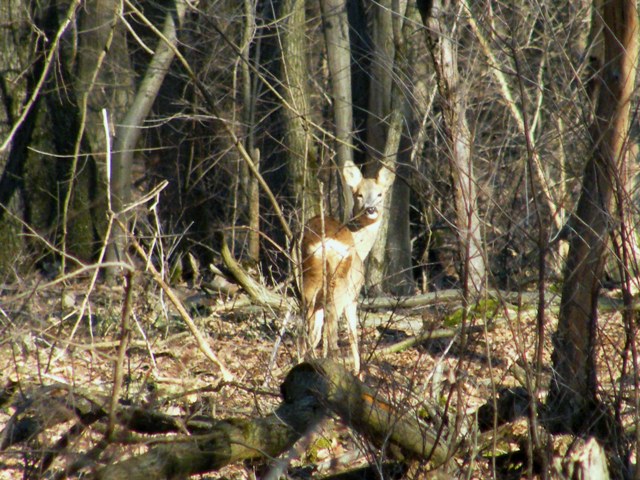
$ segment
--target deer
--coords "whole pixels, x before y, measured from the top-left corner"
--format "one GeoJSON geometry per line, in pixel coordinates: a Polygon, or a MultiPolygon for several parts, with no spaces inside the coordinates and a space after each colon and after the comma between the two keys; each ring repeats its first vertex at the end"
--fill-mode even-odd
{"type": "Polygon", "coordinates": [[[365,262],[377,238],[382,222],[385,197],[395,177],[394,173],[383,166],[374,178],[364,178],[359,168],[349,161],[342,169],[344,182],[353,195],[354,203],[351,219],[345,224],[332,217],[321,214],[310,219],[304,227],[301,244],[302,274],[302,286],[301,291],[306,312],[305,316],[307,347],[313,351],[323,339],[323,355],[327,356],[331,349],[337,349],[338,322],[342,316],[346,316],[348,336],[353,358],[353,369],[357,374],[360,370],[360,359],[358,343],[358,330],[357,305],[360,292],[365,282],[365,262]]]}

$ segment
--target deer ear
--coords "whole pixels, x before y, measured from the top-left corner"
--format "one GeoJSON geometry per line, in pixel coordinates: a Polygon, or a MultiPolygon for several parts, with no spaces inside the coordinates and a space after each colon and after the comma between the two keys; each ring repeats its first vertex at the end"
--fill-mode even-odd
{"type": "Polygon", "coordinates": [[[390,187],[393,182],[395,178],[395,172],[383,165],[380,169],[377,174],[376,181],[379,185],[386,189],[390,187]]]}
{"type": "Polygon", "coordinates": [[[359,185],[362,180],[362,174],[359,168],[352,162],[348,161],[345,164],[342,170],[343,175],[345,182],[351,189],[355,189],[359,185]]]}

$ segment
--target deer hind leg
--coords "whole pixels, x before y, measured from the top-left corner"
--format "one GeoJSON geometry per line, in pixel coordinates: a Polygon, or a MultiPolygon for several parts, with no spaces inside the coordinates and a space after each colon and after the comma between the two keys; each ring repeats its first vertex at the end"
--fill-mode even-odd
{"type": "Polygon", "coordinates": [[[323,339],[323,357],[334,357],[339,354],[338,341],[338,325],[339,313],[336,309],[335,304],[332,300],[325,307],[326,316],[324,320],[323,339]]]}
{"type": "Polygon", "coordinates": [[[307,330],[306,334],[307,338],[308,348],[312,353],[319,344],[322,337],[323,324],[326,323],[324,319],[325,315],[324,308],[318,308],[313,310],[309,316],[307,324],[307,330]]]}
{"type": "Polygon", "coordinates": [[[358,325],[357,310],[357,301],[354,301],[345,306],[345,314],[347,322],[348,335],[353,357],[353,369],[356,374],[360,372],[360,359],[358,343],[358,333],[357,329],[358,325]]]}

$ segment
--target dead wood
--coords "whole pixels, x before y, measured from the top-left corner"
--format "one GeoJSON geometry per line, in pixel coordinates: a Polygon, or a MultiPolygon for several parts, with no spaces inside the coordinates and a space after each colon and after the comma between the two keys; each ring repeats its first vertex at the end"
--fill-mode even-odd
{"type": "Polygon", "coordinates": [[[399,462],[387,462],[377,465],[367,465],[322,477],[325,480],[363,480],[384,478],[386,480],[397,480],[407,478],[409,471],[408,464],[399,462]]]}
{"type": "Polygon", "coordinates": [[[281,388],[285,400],[300,397],[311,391],[328,410],[338,415],[345,424],[353,428],[378,447],[398,447],[404,457],[416,459],[429,459],[438,465],[444,463],[448,457],[447,451],[440,443],[438,438],[423,425],[419,423],[415,412],[403,412],[385,401],[373,390],[361,382],[341,365],[325,359],[301,364],[295,367],[288,375],[281,388]]]}
{"type": "Polygon", "coordinates": [[[99,403],[92,399],[87,395],[71,395],[71,390],[69,386],[61,384],[57,384],[33,389],[22,389],[14,391],[10,398],[17,411],[7,423],[0,433],[0,451],[4,450],[13,445],[27,441],[46,430],[66,421],[76,421],[81,424],[90,424],[107,415],[99,403]]]}
{"type": "MultiPolygon", "coordinates": [[[[456,328],[443,328],[431,330],[424,330],[417,335],[409,337],[403,340],[386,347],[376,349],[374,355],[385,355],[405,351],[427,341],[446,338],[455,337],[461,335],[462,327],[456,328]]],[[[481,333],[487,330],[493,329],[494,325],[474,325],[465,327],[466,334],[481,333]]]]}
{"type": "Polygon", "coordinates": [[[227,244],[226,240],[223,235],[221,243],[221,253],[223,261],[232,276],[243,288],[248,294],[253,301],[261,305],[273,306],[280,309],[286,301],[286,297],[272,292],[261,284],[253,279],[237,262],[231,253],[227,244]]]}
{"type": "MultiPolygon", "coordinates": [[[[259,305],[275,309],[288,309],[295,303],[295,299],[269,290],[251,277],[233,257],[224,241],[221,251],[224,264],[228,271],[230,278],[238,283],[248,295],[248,297],[239,296],[222,304],[208,304],[203,295],[195,295],[189,298],[189,304],[203,304],[209,307],[212,312],[219,312],[247,307],[252,308],[259,305]]],[[[463,302],[464,298],[462,290],[456,289],[450,289],[409,296],[400,297],[380,296],[368,298],[360,301],[359,306],[364,310],[387,310],[408,309],[463,302]]],[[[486,294],[490,298],[512,304],[518,303],[535,305],[538,299],[538,292],[513,292],[498,290],[486,290],[486,294]]],[[[605,301],[604,308],[609,305],[605,301]]],[[[231,289],[227,286],[227,290],[231,289]]]]}
{"type": "MultiPolygon", "coordinates": [[[[107,403],[107,399],[88,391],[62,384],[34,387],[23,385],[21,390],[15,390],[14,384],[10,384],[1,392],[8,395],[7,404],[10,400],[17,411],[0,432],[0,452],[14,445],[30,441],[40,434],[56,426],[69,421],[86,426],[107,418],[107,411],[103,408],[107,403]]],[[[116,411],[116,422],[127,429],[137,433],[148,434],[163,434],[175,432],[203,433],[210,430],[212,423],[194,417],[185,422],[178,418],[148,409],[119,405],[116,411]]]]}
{"type": "Polygon", "coordinates": [[[609,470],[607,464],[607,459],[604,448],[598,442],[595,438],[591,437],[587,440],[579,439],[573,444],[561,462],[561,466],[558,470],[562,478],[572,479],[577,478],[586,478],[606,480],[610,478],[609,470]]]}
{"type": "Polygon", "coordinates": [[[263,418],[222,420],[215,423],[208,434],[190,437],[188,441],[155,447],[147,453],[104,468],[95,474],[95,479],[106,480],[125,478],[131,480],[156,478],[161,479],[172,479],[215,470],[231,463],[249,459],[270,459],[290,448],[297,440],[329,414],[336,414],[342,421],[379,447],[386,447],[400,459],[429,459],[436,466],[444,463],[449,455],[437,436],[417,420],[416,412],[400,410],[379,397],[377,393],[365,385],[340,365],[326,359],[300,364],[292,369],[281,386],[283,401],[273,414],[263,418]]]}
{"type": "Polygon", "coordinates": [[[94,478],[104,480],[127,478],[129,480],[170,479],[183,478],[190,475],[212,471],[229,464],[249,459],[264,458],[272,458],[290,447],[305,431],[294,429],[300,419],[305,419],[307,425],[314,425],[318,418],[318,411],[311,402],[307,405],[299,405],[284,404],[274,413],[266,417],[251,420],[237,419],[219,421],[212,428],[212,434],[191,437],[190,441],[155,447],[147,453],[104,468],[96,473],[94,478]]]}

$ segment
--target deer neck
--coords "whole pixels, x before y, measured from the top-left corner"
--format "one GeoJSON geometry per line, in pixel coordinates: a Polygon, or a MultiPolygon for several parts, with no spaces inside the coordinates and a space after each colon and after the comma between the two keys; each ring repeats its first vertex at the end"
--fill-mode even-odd
{"type": "Polygon", "coordinates": [[[381,223],[381,216],[373,222],[369,222],[366,218],[356,219],[352,220],[349,225],[353,238],[356,251],[361,260],[364,261],[369,254],[377,238],[381,223]]]}

